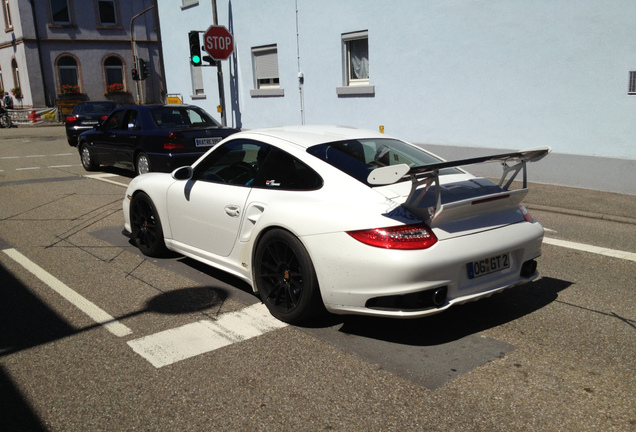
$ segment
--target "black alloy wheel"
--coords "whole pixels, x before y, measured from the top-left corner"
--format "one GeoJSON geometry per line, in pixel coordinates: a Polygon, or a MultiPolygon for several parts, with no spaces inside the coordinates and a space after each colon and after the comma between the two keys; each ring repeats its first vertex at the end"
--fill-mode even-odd
{"type": "Polygon", "coordinates": [[[155,207],[150,198],[144,192],[139,192],[133,198],[130,207],[130,216],[131,222],[132,238],[135,244],[144,255],[152,257],[160,257],[166,254],[167,250],[165,244],[160,220],[155,207]]]}
{"type": "Polygon", "coordinates": [[[299,240],[289,232],[279,229],[274,229],[264,234],[257,247],[254,262],[254,269],[255,283],[262,300],[268,308],[271,314],[282,321],[292,324],[299,324],[315,317],[324,310],[316,275],[307,251],[299,240]]]}

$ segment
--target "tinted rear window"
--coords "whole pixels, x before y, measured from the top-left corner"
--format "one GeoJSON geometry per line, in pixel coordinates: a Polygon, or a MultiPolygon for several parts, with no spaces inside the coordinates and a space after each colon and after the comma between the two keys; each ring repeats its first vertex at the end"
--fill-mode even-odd
{"type": "Polygon", "coordinates": [[[74,114],[108,114],[115,109],[116,105],[112,103],[105,102],[103,103],[83,103],[76,105],[73,111],[74,114]]]}
{"type": "Polygon", "coordinates": [[[350,140],[317,145],[308,148],[308,152],[362,182],[368,184],[367,179],[369,174],[373,169],[385,166],[403,164],[413,167],[436,163],[441,161],[425,152],[401,141],[390,139],[363,139],[359,140],[350,140]]]}
{"type": "Polygon", "coordinates": [[[199,108],[185,107],[174,106],[176,107],[163,107],[152,110],[152,115],[159,128],[164,129],[191,127],[217,127],[221,125],[203,110],[199,108]]]}

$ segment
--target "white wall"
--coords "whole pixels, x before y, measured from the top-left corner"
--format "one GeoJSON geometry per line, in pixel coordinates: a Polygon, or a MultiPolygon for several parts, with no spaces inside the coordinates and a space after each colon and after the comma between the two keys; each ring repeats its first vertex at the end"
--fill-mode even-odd
{"type": "MultiPolygon", "coordinates": [[[[518,0],[401,1],[392,3],[380,0],[260,0],[218,0],[219,24],[229,27],[235,38],[235,56],[223,63],[228,111],[228,121],[245,129],[301,122],[297,48],[300,53],[300,69],[304,75],[304,117],[307,124],[335,123],[374,129],[383,124],[386,132],[415,142],[464,147],[515,149],[548,144],[557,153],[631,160],[636,169],[636,96],[627,95],[629,70],[636,70],[636,29],[630,21],[636,14],[636,3],[631,0],[532,1],[518,0]],[[370,83],[376,91],[372,97],[337,97],[336,87],[343,85],[341,34],[361,30],[369,31],[370,83]],[[253,98],[248,91],[254,88],[250,48],[274,43],[278,45],[280,80],[285,97],[253,98]],[[231,105],[230,78],[234,78],[235,100],[231,105]],[[298,46],[296,30],[296,3],[298,7],[298,46]]],[[[159,2],[168,92],[191,95],[187,30],[205,30],[212,23],[211,0],[201,0],[198,5],[181,10],[180,1],[159,2]]],[[[215,113],[218,102],[216,68],[204,68],[205,100],[186,99],[215,113]]]]}

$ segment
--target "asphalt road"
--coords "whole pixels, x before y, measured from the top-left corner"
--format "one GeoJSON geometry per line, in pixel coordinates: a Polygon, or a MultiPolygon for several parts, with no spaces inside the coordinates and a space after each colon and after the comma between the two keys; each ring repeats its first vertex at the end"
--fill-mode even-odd
{"type": "Polygon", "coordinates": [[[157,260],[144,258],[122,233],[121,200],[132,174],[112,168],[88,177],[74,148],[67,145],[62,127],[24,127],[0,130],[0,432],[9,431],[425,431],[636,431],[636,197],[533,184],[527,202],[532,214],[546,226],[546,240],[539,263],[540,280],[423,320],[399,320],[338,316],[328,317],[310,328],[283,326],[268,317],[249,288],[233,277],[180,257],[157,260]]]}

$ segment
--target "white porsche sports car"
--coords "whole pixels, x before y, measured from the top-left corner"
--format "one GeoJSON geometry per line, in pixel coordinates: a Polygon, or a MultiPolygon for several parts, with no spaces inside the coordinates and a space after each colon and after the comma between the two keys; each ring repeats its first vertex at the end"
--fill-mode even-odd
{"type": "Polygon", "coordinates": [[[123,202],[126,229],[143,254],[157,257],[170,250],[231,273],[250,284],[275,317],[289,323],[299,323],[326,309],[330,313],[402,317],[419,317],[443,311],[453,305],[471,301],[535,279],[544,231],[520,203],[527,192],[526,163],[541,159],[551,151],[547,147],[505,154],[447,162],[412,144],[379,133],[345,127],[301,126],[247,131],[229,136],[191,165],[166,173],[148,173],[132,179],[123,202]],[[500,183],[468,174],[460,166],[491,161],[501,162],[504,171],[500,183]],[[517,173],[524,172],[522,189],[508,190],[517,173]]]}

